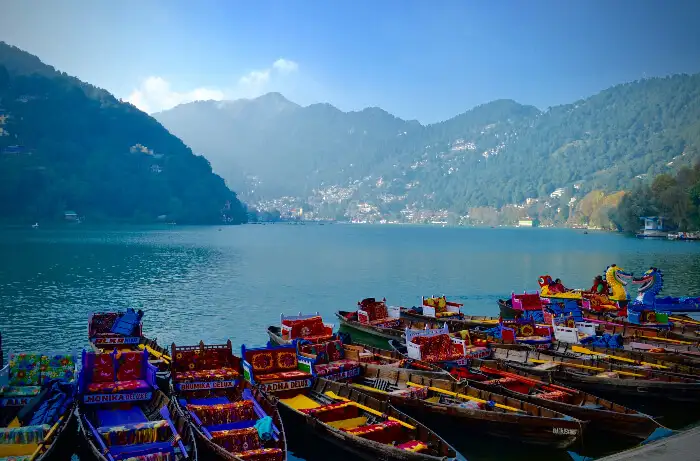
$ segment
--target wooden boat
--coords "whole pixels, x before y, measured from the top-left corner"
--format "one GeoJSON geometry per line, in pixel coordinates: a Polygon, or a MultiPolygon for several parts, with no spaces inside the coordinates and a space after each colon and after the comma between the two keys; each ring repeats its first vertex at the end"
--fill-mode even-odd
{"type": "Polygon", "coordinates": [[[236,460],[251,459],[270,461],[282,461],[288,458],[283,424],[275,404],[258,388],[254,388],[241,378],[240,370],[241,359],[233,355],[231,341],[223,345],[206,345],[202,342],[194,346],[171,346],[173,386],[173,394],[177,396],[178,406],[191,422],[195,437],[201,448],[202,459],[236,460]]]}
{"type": "Polygon", "coordinates": [[[645,440],[653,434],[658,435],[672,432],[662,426],[649,416],[613,402],[579,390],[542,381],[535,375],[516,369],[504,362],[489,360],[474,360],[471,369],[465,369],[466,373],[458,376],[467,380],[474,387],[506,395],[538,405],[591,423],[586,427],[589,432],[609,432],[624,436],[645,440]]]}
{"type": "Polygon", "coordinates": [[[568,385],[596,394],[614,394],[632,396],[643,394],[645,399],[654,399],[683,402],[700,402],[700,380],[690,376],[628,366],[607,362],[592,360],[583,360],[545,354],[537,351],[528,351],[509,349],[502,349],[495,347],[494,358],[506,361],[511,365],[534,375],[542,376],[549,380],[568,385]]]}
{"type": "Polygon", "coordinates": [[[610,334],[618,333],[625,337],[634,337],[641,336],[649,338],[657,338],[694,343],[697,346],[700,339],[694,327],[690,329],[680,324],[673,324],[668,328],[659,328],[647,325],[638,325],[624,321],[616,321],[602,320],[599,316],[588,311],[582,311],[584,318],[605,322],[599,324],[600,330],[610,334]]]}
{"type": "MultiPolygon", "coordinates": [[[[437,365],[424,361],[408,358],[405,353],[405,346],[403,346],[403,352],[398,351],[402,346],[398,344],[390,350],[386,350],[367,345],[357,344],[374,355],[374,359],[370,360],[362,360],[363,363],[369,363],[375,365],[382,365],[409,369],[415,372],[424,372],[426,376],[432,376],[444,379],[450,379],[451,375],[437,365]]],[[[395,340],[389,340],[390,345],[395,340]]]]}
{"type": "Polygon", "coordinates": [[[413,460],[418,461],[441,460],[455,460],[458,454],[449,444],[433,431],[398,410],[388,403],[379,400],[341,383],[333,382],[320,378],[316,382],[313,388],[309,388],[281,397],[279,403],[289,422],[304,425],[319,436],[352,454],[356,459],[375,460],[413,460]]]}
{"type": "MultiPolygon", "coordinates": [[[[7,356],[8,362],[0,371],[0,437],[5,439],[4,443],[0,440],[0,459],[13,459],[50,460],[58,461],[70,458],[74,450],[76,439],[76,419],[74,415],[75,402],[74,398],[77,376],[76,356],[72,354],[42,353],[11,353],[7,356]]],[[[3,360],[2,338],[0,335],[0,365],[3,360]]]]}
{"type": "Polygon", "coordinates": [[[452,328],[450,329],[462,329],[480,326],[495,326],[499,321],[499,317],[468,315],[462,314],[457,317],[451,317],[437,318],[420,314],[418,310],[413,310],[416,308],[407,308],[401,307],[401,317],[413,320],[419,320],[429,322],[439,321],[440,322],[447,322],[452,328]]]}
{"type": "Polygon", "coordinates": [[[155,459],[167,459],[179,461],[198,459],[192,431],[184,414],[180,412],[175,402],[157,387],[155,381],[155,367],[148,362],[148,353],[144,351],[127,351],[107,353],[84,352],[78,392],[79,399],[76,412],[81,433],[86,442],[81,458],[110,461],[148,455],[155,459]]]}
{"type": "Polygon", "coordinates": [[[446,323],[445,322],[434,320],[430,321],[414,320],[403,318],[385,318],[386,322],[373,324],[361,323],[358,319],[356,312],[340,311],[336,313],[341,325],[350,328],[381,338],[402,340],[406,328],[416,328],[421,329],[426,327],[435,329],[438,325],[446,323]]]}
{"type": "Polygon", "coordinates": [[[383,368],[370,365],[362,365],[363,373],[350,386],[377,398],[386,400],[401,409],[407,409],[413,414],[427,416],[449,417],[450,421],[444,423],[465,425],[492,436],[507,438],[528,444],[539,445],[562,449],[573,445],[581,436],[585,423],[561,413],[525,401],[488,391],[475,388],[464,382],[430,378],[415,374],[408,370],[383,368]]]}
{"type": "Polygon", "coordinates": [[[168,354],[168,350],[158,345],[157,340],[144,337],[142,321],[143,312],[128,308],[123,312],[97,312],[90,315],[88,323],[88,331],[89,339],[92,350],[99,353],[112,351],[116,349],[124,351],[139,351],[147,350],[149,354],[149,360],[157,369],[158,386],[167,390],[170,379],[170,366],[171,358],[168,354]]]}
{"type": "MultiPolygon", "coordinates": [[[[0,371],[0,438],[6,440],[0,442],[0,459],[23,459],[45,461],[61,461],[70,458],[74,450],[76,439],[76,418],[74,413],[75,405],[76,369],[75,356],[68,354],[47,354],[18,353],[8,355],[8,363],[0,371]]],[[[3,359],[2,342],[0,336],[0,365],[3,359]]]]}
{"type": "Polygon", "coordinates": [[[557,342],[552,345],[551,353],[587,360],[593,357],[615,362],[637,366],[642,366],[646,364],[651,367],[679,374],[700,376],[700,363],[695,359],[676,352],[666,351],[656,353],[637,350],[603,348],[586,345],[585,346],[561,342],[557,342]]]}
{"type": "Polygon", "coordinates": [[[279,326],[273,325],[268,327],[267,331],[269,338],[271,344],[284,345],[290,344],[296,339],[304,339],[313,343],[337,339],[333,333],[334,325],[324,323],[321,317],[318,313],[310,314],[300,314],[293,316],[286,316],[281,313],[279,326]]]}

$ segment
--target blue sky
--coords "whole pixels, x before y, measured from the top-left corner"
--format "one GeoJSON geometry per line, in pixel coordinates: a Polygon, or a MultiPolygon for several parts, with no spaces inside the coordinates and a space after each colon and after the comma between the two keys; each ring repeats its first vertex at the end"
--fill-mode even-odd
{"type": "Polygon", "coordinates": [[[575,101],[615,84],[650,76],[700,72],[700,0],[611,0],[513,0],[509,1],[395,0],[321,0],[243,1],[123,0],[118,2],[73,0],[5,0],[0,11],[0,39],[20,47],[64,71],[128,99],[150,112],[194,99],[252,97],[274,90],[301,104],[327,101],[346,111],[377,105],[400,117],[428,122],[446,119],[479,104],[504,97],[542,108],[575,101]]]}

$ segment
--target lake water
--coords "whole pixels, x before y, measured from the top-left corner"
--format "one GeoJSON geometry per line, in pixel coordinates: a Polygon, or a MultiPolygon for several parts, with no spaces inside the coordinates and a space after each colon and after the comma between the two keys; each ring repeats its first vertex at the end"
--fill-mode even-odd
{"type": "MultiPolygon", "coordinates": [[[[553,229],[489,229],[347,225],[293,225],[277,224],[228,227],[183,227],[109,230],[83,227],[0,231],[0,325],[4,350],[82,349],[87,343],[87,316],[94,311],[136,307],[145,310],[144,331],[162,344],[194,344],[200,340],[219,344],[231,338],[235,348],[242,344],[257,346],[267,343],[266,326],[279,323],[279,313],[319,312],[332,323],[335,310],[351,310],[364,297],[386,297],[389,304],[409,306],[419,304],[421,295],[443,294],[455,301],[463,302],[467,313],[498,316],[497,299],[509,296],[511,291],[536,290],[538,275],[549,274],[571,287],[590,287],[592,279],[613,262],[638,275],[652,265],[664,270],[665,295],[700,295],[700,245],[694,243],[640,240],[616,234],[553,229]]],[[[498,459],[476,453],[476,459],[498,459]]],[[[313,453],[303,456],[318,460],[313,453]]]]}

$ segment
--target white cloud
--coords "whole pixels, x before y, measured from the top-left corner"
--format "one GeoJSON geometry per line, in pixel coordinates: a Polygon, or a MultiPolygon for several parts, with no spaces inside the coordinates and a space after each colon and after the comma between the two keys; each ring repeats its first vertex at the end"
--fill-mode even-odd
{"type": "Polygon", "coordinates": [[[249,98],[259,96],[268,90],[271,83],[275,78],[290,74],[298,71],[299,67],[296,62],[281,58],[272,63],[269,68],[251,71],[240,77],[232,88],[225,89],[200,87],[189,91],[179,92],[172,89],[170,83],[161,77],[153,76],[147,78],[135,89],[131,93],[126,100],[145,112],[152,113],[169,109],[177,105],[198,100],[219,100],[241,98],[249,98]]]}
{"type": "Polygon", "coordinates": [[[273,63],[273,68],[277,70],[282,73],[289,73],[297,71],[299,67],[297,63],[293,61],[282,58],[280,58],[273,63]]]}
{"type": "Polygon", "coordinates": [[[162,78],[152,76],[144,80],[138,89],[134,90],[126,100],[131,103],[143,111],[150,113],[157,112],[180,104],[197,100],[220,100],[224,98],[224,92],[218,89],[200,88],[185,92],[179,92],[172,90],[169,82],[162,78]]]}

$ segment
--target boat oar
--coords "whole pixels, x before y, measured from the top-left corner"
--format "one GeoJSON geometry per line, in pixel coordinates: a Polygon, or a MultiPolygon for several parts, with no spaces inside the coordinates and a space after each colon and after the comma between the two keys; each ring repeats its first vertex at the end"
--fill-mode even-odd
{"type": "MultiPolygon", "coordinates": [[[[429,386],[425,386],[407,381],[406,385],[413,387],[425,388],[426,387],[431,391],[455,397],[462,399],[473,401],[480,403],[489,403],[485,400],[481,399],[467,395],[453,392],[434,387],[429,386]]],[[[519,412],[523,412],[522,410],[512,407],[497,403],[494,403],[496,407],[510,411],[519,412]]]]}
{"type": "Polygon", "coordinates": [[[664,369],[668,369],[670,367],[666,366],[642,361],[636,361],[636,360],[624,357],[607,354],[599,353],[586,348],[574,345],[571,349],[575,352],[584,354],[588,355],[599,356],[605,358],[621,361],[629,363],[637,364],[664,369]]]}
{"type": "Polygon", "coordinates": [[[638,338],[641,338],[653,341],[658,341],[667,342],[675,344],[687,345],[691,345],[694,343],[686,341],[685,341],[666,338],[660,337],[654,337],[641,335],[637,335],[638,338]]]}
{"type": "Polygon", "coordinates": [[[146,350],[152,355],[161,360],[162,360],[168,364],[172,361],[171,357],[156,350],[147,345],[141,344],[139,344],[138,347],[141,350],[146,350]]]}
{"type": "Polygon", "coordinates": [[[324,394],[335,400],[338,400],[349,403],[349,404],[357,407],[362,410],[381,417],[387,417],[388,420],[397,422],[403,426],[411,430],[415,430],[416,427],[402,421],[398,419],[384,414],[376,410],[340,396],[331,391],[328,391],[324,394]]]}
{"type": "Polygon", "coordinates": [[[686,324],[699,325],[700,325],[700,321],[697,321],[689,318],[669,317],[669,320],[686,324]]]}
{"type": "Polygon", "coordinates": [[[36,449],[29,459],[29,461],[34,461],[39,455],[42,449],[48,441],[50,441],[54,434],[57,430],[61,422],[62,422],[64,418],[62,415],[49,431],[42,442],[38,444],[36,449]]]}
{"type": "MultiPolygon", "coordinates": [[[[563,362],[557,362],[535,359],[530,359],[531,362],[543,364],[544,363],[555,363],[562,366],[578,368],[590,370],[595,371],[606,371],[605,368],[596,367],[592,366],[563,362]]],[[[625,371],[615,370],[614,372],[622,375],[638,377],[644,377],[644,375],[625,371]]]]}

